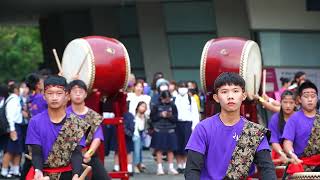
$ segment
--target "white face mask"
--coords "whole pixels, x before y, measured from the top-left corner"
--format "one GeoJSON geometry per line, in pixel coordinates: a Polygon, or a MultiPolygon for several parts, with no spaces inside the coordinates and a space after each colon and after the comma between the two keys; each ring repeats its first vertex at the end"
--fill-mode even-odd
{"type": "Polygon", "coordinates": [[[161,91],[165,91],[169,89],[167,85],[163,85],[159,87],[160,92],[161,91]]]}
{"type": "Polygon", "coordinates": [[[183,96],[188,93],[188,88],[178,88],[178,90],[179,94],[183,96]]]}

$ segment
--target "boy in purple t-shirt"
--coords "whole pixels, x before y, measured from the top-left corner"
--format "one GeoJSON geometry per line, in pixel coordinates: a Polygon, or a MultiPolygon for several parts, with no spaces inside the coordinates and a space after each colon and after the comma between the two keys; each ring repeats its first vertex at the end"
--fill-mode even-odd
{"type": "MultiPolygon", "coordinates": [[[[303,162],[298,158],[302,157],[307,156],[304,151],[308,144],[309,139],[312,138],[312,130],[317,112],[316,107],[318,98],[318,91],[316,86],[310,81],[306,81],[298,87],[298,95],[299,95],[298,99],[301,105],[301,110],[292,115],[288,120],[285,126],[283,134],[284,141],[283,145],[285,150],[293,160],[294,165],[303,162]]],[[[317,141],[312,143],[318,143],[317,141]]],[[[320,144],[317,145],[320,146],[320,144]]]]}
{"type": "Polygon", "coordinates": [[[81,150],[85,143],[84,135],[89,126],[85,123],[80,124],[78,119],[70,116],[66,113],[65,104],[67,97],[66,85],[67,85],[65,78],[57,76],[52,76],[45,80],[44,85],[45,86],[44,97],[48,104],[48,109],[33,117],[30,121],[27,132],[26,143],[31,147],[32,157],[32,163],[34,168],[28,175],[27,179],[31,178],[36,180],[43,179],[45,173],[52,178],[53,174],[47,171],[53,168],[62,168],[64,169],[57,172],[61,173],[60,179],[69,179],[78,180],[82,168],[81,164],[83,159],[82,157],[81,150]],[[70,132],[69,126],[75,127],[70,132]],[[34,177],[32,177],[32,171],[35,172],[34,177]]]}
{"type": "Polygon", "coordinates": [[[37,74],[33,73],[30,73],[26,78],[26,84],[29,89],[31,93],[29,97],[29,102],[28,100],[30,112],[32,117],[43,111],[47,109],[47,103],[43,97],[42,91],[43,89],[43,80],[37,74]]]}
{"type": "Polygon", "coordinates": [[[89,123],[91,126],[92,135],[87,141],[90,146],[84,155],[84,162],[93,167],[92,180],[103,180],[110,179],[107,174],[107,172],[102,164],[98,158],[97,154],[95,153],[101,143],[104,139],[103,132],[101,127],[102,117],[97,113],[92,110],[85,105],[85,99],[87,96],[87,87],[85,83],[81,80],[74,80],[68,84],[68,89],[70,94],[71,104],[67,109],[67,113],[73,113],[77,115],[81,119],[86,119],[86,116],[89,116],[89,123]],[[93,118],[96,118],[97,123],[95,123],[93,118]]]}
{"type": "Polygon", "coordinates": [[[244,117],[240,116],[240,108],[242,101],[246,100],[245,87],[245,82],[242,77],[235,73],[226,72],[219,75],[214,83],[214,93],[213,97],[217,103],[221,104],[221,112],[200,122],[196,127],[193,132],[186,147],[188,154],[187,165],[185,175],[186,180],[195,180],[199,179],[203,180],[224,179],[243,179],[249,175],[249,170],[254,162],[261,171],[262,179],[276,179],[274,166],[271,159],[269,146],[266,137],[267,130],[261,126],[248,121],[244,117]]]}

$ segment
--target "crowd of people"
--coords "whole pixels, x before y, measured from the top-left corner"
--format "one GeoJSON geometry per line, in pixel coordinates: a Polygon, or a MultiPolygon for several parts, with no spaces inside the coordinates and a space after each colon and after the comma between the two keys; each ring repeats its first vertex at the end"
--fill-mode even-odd
{"type": "MultiPolygon", "coordinates": [[[[244,80],[238,75],[234,73],[222,73],[214,83],[213,99],[220,105],[221,112],[213,116],[203,120],[204,103],[204,96],[199,90],[196,81],[168,81],[161,72],[154,74],[153,82],[149,85],[143,78],[136,78],[131,73],[127,91],[127,112],[123,114],[125,125],[125,133],[128,163],[127,168],[130,174],[145,172],[146,167],[143,163],[142,151],[147,148],[154,156],[157,169],[156,174],[161,175],[167,173],[171,175],[184,174],[187,179],[238,178],[255,173],[253,163],[258,166],[263,179],[275,178],[274,165],[291,163],[288,169],[289,174],[297,173],[303,162],[309,157],[319,153],[318,131],[313,129],[319,128],[318,101],[318,90],[315,84],[307,80],[305,72],[297,72],[292,82],[286,78],[281,78],[282,86],[279,90],[270,95],[264,94],[255,96],[256,100],[266,109],[274,113],[268,122],[268,129],[248,121],[240,115],[240,105],[246,98],[244,80]],[[242,165],[236,163],[245,156],[249,157],[242,165]],[[168,167],[166,171],[163,165],[164,156],[168,163],[168,167]],[[256,131],[261,136],[251,135],[252,131],[256,131]],[[178,167],[173,167],[175,159],[178,167]],[[235,171],[240,165],[241,171],[235,171]],[[239,148],[244,150],[240,152],[239,148]]],[[[12,80],[0,87],[0,108],[5,114],[8,125],[7,133],[1,131],[0,146],[2,154],[1,163],[1,178],[20,177],[24,179],[30,175],[30,166],[34,167],[34,177],[54,176],[45,168],[58,166],[53,159],[61,150],[54,154],[54,148],[62,147],[71,159],[72,169],[64,169],[63,173],[59,175],[60,179],[77,179],[81,173],[81,161],[93,167],[93,179],[109,179],[106,169],[99,160],[96,151],[103,140],[106,151],[114,151],[114,164],[113,171],[120,171],[117,144],[116,131],[112,128],[101,125],[103,117],[85,105],[85,100],[88,95],[88,88],[84,82],[77,79],[67,84],[65,79],[60,76],[36,73],[32,73],[27,76],[24,81],[20,83],[12,80]],[[67,137],[63,137],[61,131],[65,134],[77,132],[77,143],[67,147],[57,144],[58,140],[64,141],[67,137]],[[81,123],[84,119],[87,124],[77,124],[84,127],[70,132],[64,126],[69,118],[71,123],[74,115],[81,123]],[[32,152],[31,159],[23,158],[32,152]]],[[[313,165],[312,170],[319,171],[319,165],[313,165]]]]}
{"type": "MultiPolygon", "coordinates": [[[[150,149],[155,158],[157,166],[157,175],[163,175],[165,172],[162,163],[164,157],[166,157],[168,162],[168,174],[177,175],[175,174],[183,173],[186,166],[186,152],[184,149],[192,131],[200,120],[201,113],[203,110],[203,105],[197,85],[196,81],[184,81],[178,82],[166,80],[162,73],[155,73],[153,83],[149,86],[144,79],[136,78],[132,73],[126,94],[128,112],[124,114],[125,124],[126,145],[128,154],[128,170],[130,174],[143,172],[146,168],[143,162],[142,152],[144,148],[150,149]],[[177,162],[177,168],[174,167],[173,162],[175,158],[177,162]]],[[[5,110],[6,119],[8,122],[8,133],[1,134],[0,150],[2,154],[1,159],[1,178],[12,178],[20,177],[23,179],[27,176],[32,162],[23,156],[35,151],[40,151],[45,154],[42,158],[42,162],[48,158],[50,149],[54,141],[50,142],[48,147],[39,150],[39,146],[43,147],[48,145],[49,140],[36,140],[37,133],[47,133],[34,129],[38,128],[34,123],[40,124],[43,131],[47,131],[48,126],[40,123],[38,119],[48,119],[53,122],[57,115],[50,114],[53,108],[49,106],[57,106],[54,102],[50,104],[50,98],[57,92],[53,92],[48,91],[52,85],[46,85],[46,81],[52,81],[52,75],[48,74],[32,73],[27,76],[23,82],[19,82],[11,80],[0,88],[0,107],[5,110]]],[[[117,141],[114,130],[101,126],[99,122],[95,123],[98,124],[92,134],[89,148],[90,152],[83,153],[84,162],[94,166],[97,176],[92,179],[105,179],[109,178],[101,174],[107,174],[104,167],[100,163],[95,152],[106,135],[112,133],[114,138],[103,144],[110,144],[106,147],[106,151],[110,150],[115,152],[114,156],[115,162],[113,171],[119,171],[119,158],[117,152],[117,141]]],[[[66,99],[63,106],[58,108],[64,109],[67,117],[71,114],[77,115],[80,119],[84,119],[91,114],[90,108],[86,107],[84,102],[88,94],[88,89],[84,82],[80,80],[75,80],[66,85],[61,84],[56,87],[61,87],[66,93],[66,99]]],[[[61,130],[62,125],[53,128],[57,129],[54,134],[61,130]]],[[[41,159],[32,153],[32,158],[41,159]]],[[[51,140],[58,137],[52,135],[51,140]]],[[[44,169],[42,165],[37,168],[44,169]]],[[[33,161],[32,165],[35,166],[33,161]]]]}

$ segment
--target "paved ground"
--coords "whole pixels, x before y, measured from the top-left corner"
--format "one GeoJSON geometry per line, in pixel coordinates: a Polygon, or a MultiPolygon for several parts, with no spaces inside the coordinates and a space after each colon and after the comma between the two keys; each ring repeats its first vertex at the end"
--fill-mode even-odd
{"type": "MultiPolygon", "coordinates": [[[[136,174],[132,177],[130,177],[130,180],[169,180],[167,179],[174,180],[182,180],[184,179],[183,175],[175,175],[177,176],[171,175],[157,176],[156,173],[156,164],[150,152],[151,151],[143,151],[143,155],[144,163],[146,166],[146,173],[136,174]]],[[[105,161],[105,165],[108,171],[111,171],[113,168],[113,157],[112,155],[108,157],[106,157],[105,161]]],[[[167,165],[168,164],[164,163],[164,167],[165,173],[167,170],[167,165]]],[[[13,180],[17,180],[19,179],[15,179],[13,180]]]]}
{"type": "MultiPolygon", "coordinates": [[[[151,155],[150,151],[143,151],[143,162],[146,166],[146,173],[136,174],[132,177],[130,177],[130,179],[135,180],[169,180],[167,179],[174,180],[182,180],[184,179],[183,175],[175,175],[177,176],[171,175],[157,176],[156,173],[156,163],[153,159],[152,155],[151,155]]],[[[109,171],[113,169],[113,161],[110,156],[105,159],[105,163],[106,167],[108,170],[109,171]]],[[[165,163],[163,163],[165,172],[167,171],[167,164],[165,163]]]]}

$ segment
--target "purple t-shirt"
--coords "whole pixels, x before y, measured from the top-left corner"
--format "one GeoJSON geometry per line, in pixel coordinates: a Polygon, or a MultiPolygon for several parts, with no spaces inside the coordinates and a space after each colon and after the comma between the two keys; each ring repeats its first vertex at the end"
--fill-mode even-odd
{"type": "Polygon", "coordinates": [[[282,143],[282,135],[279,129],[278,123],[279,121],[279,113],[274,113],[272,116],[270,121],[268,127],[271,132],[271,137],[270,142],[273,143],[282,143]]]}
{"type": "Polygon", "coordinates": [[[310,137],[315,117],[311,118],[305,116],[302,110],[296,112],[288,119],[283,132],[282,138],[292,141],[293,143],[294,152],[300,157],[303,153],[308,143],[309,137],[310,137]]]}
{"type": "MultiPolygon", "coordinates": [[[[191,136],[186,147],[187,150],[192,150],[200,153],[204,155],[204,166],[201,172],[201,180],[205,180],[222,179],[225,177],[229,163],[232,157],[233,152],[236,146],[238,140],[242,132],[244,125],[244,121],[242,116],[238,123],[233,126],[225,126],[219,117],[219,113],[200,122],[193,131],[191,136]]],[[[261,141],[261,142],[256,151],[264,150],[262,149],[270,150],[266,137],[261,141]]]]}
{"type": "Polygon", "coordinates": [[[31,114],[32,117],[38,114],[47,109],[47,103],[44,99],[43,94],[39,93],[32,95],[29,97],[29,101],[31,104],[30,110],[31,114]]]}
{"type": "MultiPolygon", "coordinates": [[[[48,110],[46,110],[31,118],[30,122],[29,122],[25,144],[32,145],[40,145],[42,148],[42,153],[44,161],[46,161],[54,143],[62,127],[62,123],[56,124],[51,122],[48,112],[48,110]]],[[[80,145],[84,147],[85,145],[85,138],[83,137],[80,141],[79,145],[80,145]]]]}
{"type": "MultiPolygon", "coordinates": [[[[101,141],[104,141],[104,138],[103,131],[101,126],[101,124],[95,132],[93,136],[93,139],[99,138],[101,141]]],[[[72,113],[76,115],[81,119],[84,119],[85,117],[85,115],[79,115],[75,113],[72,109],[72,106],[71,105],[67,107],[67,113],[72,113]]]]}

